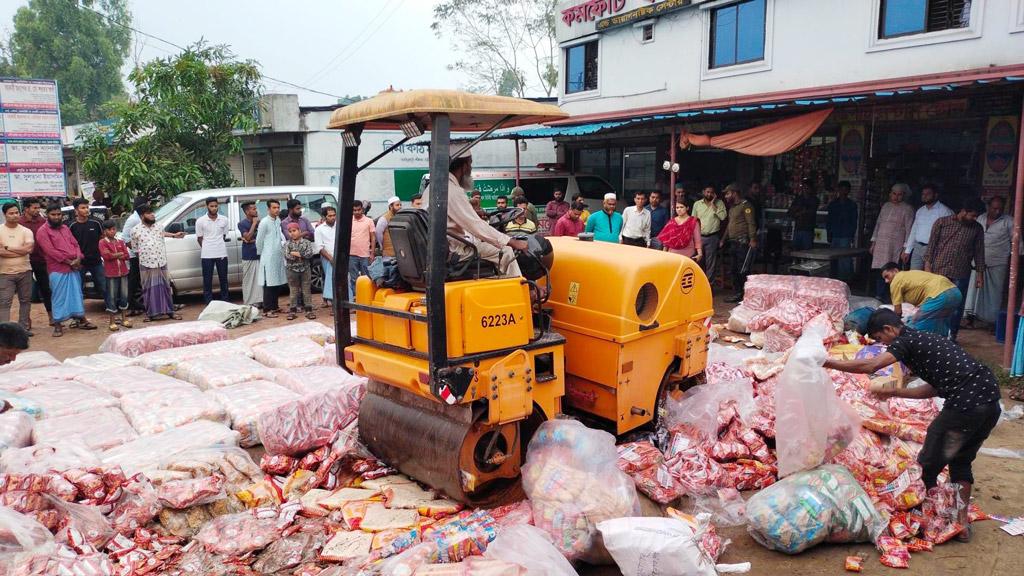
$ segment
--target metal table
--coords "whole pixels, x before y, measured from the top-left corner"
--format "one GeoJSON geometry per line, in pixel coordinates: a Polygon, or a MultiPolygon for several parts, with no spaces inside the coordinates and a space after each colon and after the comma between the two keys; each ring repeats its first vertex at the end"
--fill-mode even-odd
{"type": "MultiPolygon", "coordinates": [[[[830,270],[836,260],[847,258],[854,258],[858,259],[870,256],[870,251],[864,248],[813,248],[815,249],[793,251],[788,255],[796,261],[807,261],[828,262],[830,270]]],[[[865,294],[871,294],[871,277],[870,272],[864,274],[865,280],[865,294]]],[[[798,271],[802,268],[796,268],[798,271]]]]}

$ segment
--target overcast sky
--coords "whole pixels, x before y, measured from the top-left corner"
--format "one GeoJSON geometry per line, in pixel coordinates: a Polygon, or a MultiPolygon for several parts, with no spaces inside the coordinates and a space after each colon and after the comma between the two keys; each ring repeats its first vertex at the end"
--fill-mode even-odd
{"type": "MultiPolygon", "coordinates": [[[[425,88],[459,88],[463,83],[461,76],[445,69],[453,59],[448,38],[438,39],[431,29],[433,0],[254,0],[239,1],[219,0],[130,0],[135,28],[183,46],[203,38],[213,43],[228,44],[239,57],[256,59],[266,75],[330,94],[371,96],[391,85],[398,89],[425,88]]],[[[129,60],[139,51],[141,61],[168,55],[177,49],[151,38],[135,34],[136,43],[129,60]]],[[[332,104],[335,98],[280,84],[267,79],[265,89],[271,93],[298,93],[302,105],[332,104]]],[[[0,20],[5,38],[11,30],[13,13],[28,0],[0,1],[0,20]]]]}

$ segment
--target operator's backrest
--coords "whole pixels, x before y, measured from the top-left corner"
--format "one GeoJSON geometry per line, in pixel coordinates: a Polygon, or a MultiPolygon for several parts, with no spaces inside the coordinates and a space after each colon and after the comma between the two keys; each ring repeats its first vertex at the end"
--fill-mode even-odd
{"type": "Polygon", "coordinates": [[[426,284],[426,271],[429,263],[427,214],[425,210],[413,208],[404,208],[392,217],[389,223],[388,228],[395,253],[398,270],[403,280],[416,289],[423,289],[426,284]]]}

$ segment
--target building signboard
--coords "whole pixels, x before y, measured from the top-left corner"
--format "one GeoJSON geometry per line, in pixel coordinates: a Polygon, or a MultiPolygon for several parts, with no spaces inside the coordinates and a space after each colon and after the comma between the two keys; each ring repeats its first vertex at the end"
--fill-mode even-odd
{"type": "Polygon", "coordinates": [[[988,191],[997,191],[992,189],[1000,189],[1006,192],[1013,183],[1019,121],[1017,116],[996,116],[988,119],[986,134],[986,142],[983,171],[982,186],[988,191]]]}
{"type": "Polygon", "coordinates": [[[692,0],[663,0],[659,2],[653,2],[648,6],[642,6],[624,13],[612,16],[598,21],[595,28],[599,31],[604,31],[628,25],[644,20],[654,18],[688,7],[692,4],[692,0]]]}
{"type": "Polygon", "coordinates": [[[47,196],[66,196],[66,182],[62,150],[60,113],[57,86],[55,80],[44,80],[13,78],[0,78],[0,197],[47,196]]]}

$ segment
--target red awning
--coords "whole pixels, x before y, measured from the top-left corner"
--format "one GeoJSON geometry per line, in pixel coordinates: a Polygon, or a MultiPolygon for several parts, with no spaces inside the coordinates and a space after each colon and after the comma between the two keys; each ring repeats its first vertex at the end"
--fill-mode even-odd
{"type": "Polygon", "coordinates": [[[828,108],[788,118],[741,131],[711,136],[682,132],[679,139],[679,147],[685,151],[691,146],[712,147],[725,149],[752,156],[772,156],[784,153],[797,148],[813,135],[834,109],[828,108]]]}

